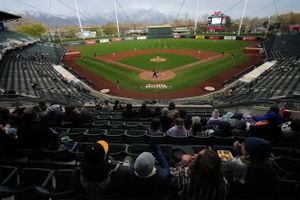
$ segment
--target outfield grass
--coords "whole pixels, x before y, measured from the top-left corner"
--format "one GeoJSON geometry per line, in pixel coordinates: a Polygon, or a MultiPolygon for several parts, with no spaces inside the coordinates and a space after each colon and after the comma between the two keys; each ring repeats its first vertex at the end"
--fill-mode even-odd
{"type": "MultiPolygon", "coordinates": [[[[152,92],[180,91],[193,86],[201,82],[224,72],[234,67],[247,61],[248,58],[242,54],[243,47],[247,46],[251,43],[246,41],[206,40],[182,39],[155,39],[151,40],[139,40],[89,45],[77,46],[73,48],[80,50],[86,61],[82,59],[77,60],[76,63],[89,70],[110,81],[115,84],[116,80],[120,80],[121,86],[135,91],[152,92]],[[158,82],[172,86],[172,89],[165,90],[153,89],[141,89],[141,86],[151,82],[140,79],[137,72],[130,70],[94,59],[94,55],[96,52],[98,56],[120,52],[132,51],[135,47],[137,50],[146,49],[163,49],[165,48],[180,49],[206,50],[220,52],[234,53],[234,60],[230,56],[217,60],[201,64],[176,72],[176,78],[170,80],[158,82]]],[[[122,62],[139,67],[150,67],[146,69],[153,70],[153,63],[151,62],[142,61],[146,55],[136,57],[138,63],[142,62],[144,63],[138,64],[132,63],[133,60],[127,58],[122,60],[122,62]]],[[[186,62],[183,60],[190,58],[185,56],[181,58],[177,55],[167,54],[170,55],[175,56],[172,66],[176,68],[178,62],[186,62]]],[[[154,55],[147,54],[151,57],[154,55]]]]}

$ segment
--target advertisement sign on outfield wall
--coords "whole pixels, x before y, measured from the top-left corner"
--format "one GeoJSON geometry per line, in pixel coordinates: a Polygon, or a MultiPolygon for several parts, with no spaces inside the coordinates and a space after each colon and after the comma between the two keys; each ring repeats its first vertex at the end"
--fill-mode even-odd
{"type": "Polygon", "coordinates": [[[125,37],[124,40],[129,41],[130,40],[134,40],[134,37],[125,37]]]}
{"type": "Polygon", "coordinates": [[[112,42],[121,42],[122,40],[122,38],[112,38],[112,42]]]}
{"type": "Polygon", "coordinates": [[[96,40],[89,40],[84,42],[86,43],[84,44],[89,45],[96,44],[96,40]]]}
{"type": "Polygon", "coordinates": [[[85,43],[83,42],[72,42],[70,43],[65,43],[64,46],[73,46],[82,45],[85,43]]]}
{"type": "Polygon", "coordinates": [[[208,39],[217,40],[221,39],[220,38],[220,36],[208,36],[208,39]]]}
{"type": "Polygon", "coordinates": [[[179,35],[174,35],[174,38],[178,39],[182,37],[179,35]]]}
{"type": "Polygon", "coordinates": [[[203,35],[196,35],[196,39],[205,39],[205,36],[203,35]]]}
{"type": "Polygon", "coordinates": [[[249,41],[256,41],[258,39],[255,37],[243,37],[242,40],[249,41]]]}
{"type": "Polygon", "coordinates": [[[109,43],[109,39],[99,39],[99,42],[102,43],[109,43]]]}
{"type": "Polygon", "coordinates": [[[145,36],[139,36],[138,35],[137,40],[146,40],[148,38],[145,36]]]}
{"type": "Polygon", "coordinates": [[[224,40],[236,40],[236,36],[224,36],[224,40]]]}

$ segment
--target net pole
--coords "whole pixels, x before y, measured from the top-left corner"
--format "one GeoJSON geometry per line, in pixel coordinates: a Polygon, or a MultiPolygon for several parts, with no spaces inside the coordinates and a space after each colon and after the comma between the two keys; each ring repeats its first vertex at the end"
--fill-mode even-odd
{"type": "Polygon", "coordinates": [[[245,0],[245,2],[242,14],[239,27],[238,32],[238,37],[240,34],[241,30],[244,17],[245,13],[247,8],[248,0],[245,0]]]}
{"type": "Polygon", "coordinates": [[[81,34],[83,39],[84,39],[83,30],[81,21],[78,7],[77,2],[77,0],[74,0],[76,10],[78,21],[81,34]]]}
{"type": "Polygon", "coordinates": [[[196,8],[195,24],[194,29],[194,35],[196,35],[197,27],[198,16],[199,10],[199,0],[196,0],[197,3],[196,8]]]}
{"type": "Polygon", "coordinates": [[[117,29],[118,37],[120,37],[119,23],[118,18],[117,4],[117,0],[115,0],[115,14],[117,26],[117,29]]]}

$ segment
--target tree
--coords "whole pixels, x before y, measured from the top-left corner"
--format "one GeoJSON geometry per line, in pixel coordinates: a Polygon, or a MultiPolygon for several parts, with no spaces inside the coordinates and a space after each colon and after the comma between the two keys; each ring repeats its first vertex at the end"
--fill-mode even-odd
{"type": "Polygon", "coordinates": [[[231,17],[229,16],[226,17],[225,27],[225,31],[227,32],[231,32],[232,22],[231,21],[231,17]]]}
{"type": "Polygon", "coordinates": [[[32,36],[37,37],[41,37],[47,30],[45,26],[44,26],[40,23],[31,23],[33,24],[23,25],[17,28],[17,31],[23,33],[23,34],[32,36]]]}
{"type": "Polygon", "coordinates": [[[115,35],[117,30],[117,27],[115,23],[110,22],[108,23],[107,24],[103,26],[103,33],[106,35],[115,35]]]}

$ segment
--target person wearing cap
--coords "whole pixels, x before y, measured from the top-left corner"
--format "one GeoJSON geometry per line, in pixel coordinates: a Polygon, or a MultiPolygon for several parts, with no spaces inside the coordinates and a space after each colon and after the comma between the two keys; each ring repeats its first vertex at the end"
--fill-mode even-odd
{"type": "Polygon", "coordinates": [[[251,137],[247,137],[243,143],[237,141],[234,143],[234,147],[239,154],[230,161],[223,162],[223,169],[225,176],[229,180],[230,186],[230,197],[232,198],[241,199],[246,198],[253,199],[257,198],[262,199],[272,199],[276,197],[277,177],[276,171],[274,170],[272,162],[270,158],[271,151],[271,147],[270,142],[261,138],[251,137]]]}
{"type": "Polygon", "coordinates": [[[169,184],[170,172],[169,165],[164,155],[160,149],[157,145],[152,144],[149,145],[151,150],[154,151],[154,156],[149,152],[144,152],[139,155],[136,159],[134,163],[130,166],[129,173],[127,177],[124,185],[123,192],[126,197],[135,198],[155,198],[162,197],[169,194],[169,184]],[[156,165],[156,161],[158,161],[159,165],[156,165]]]}
{"type": "Polygon", "coordinates": [[[80,189],[82,189],[85,194],[93,196],[93,195],[108,194],[117,194],[119,189],[123,184],[123,180],[122,176],[128,172],[129,166],[125,163],[117,161],[113,161],[111,157],[108,155],[109,147],[108,143],[103,140],[99,140],[87,149],[84,154],[84,159],[80,173],[80,189]]]}

